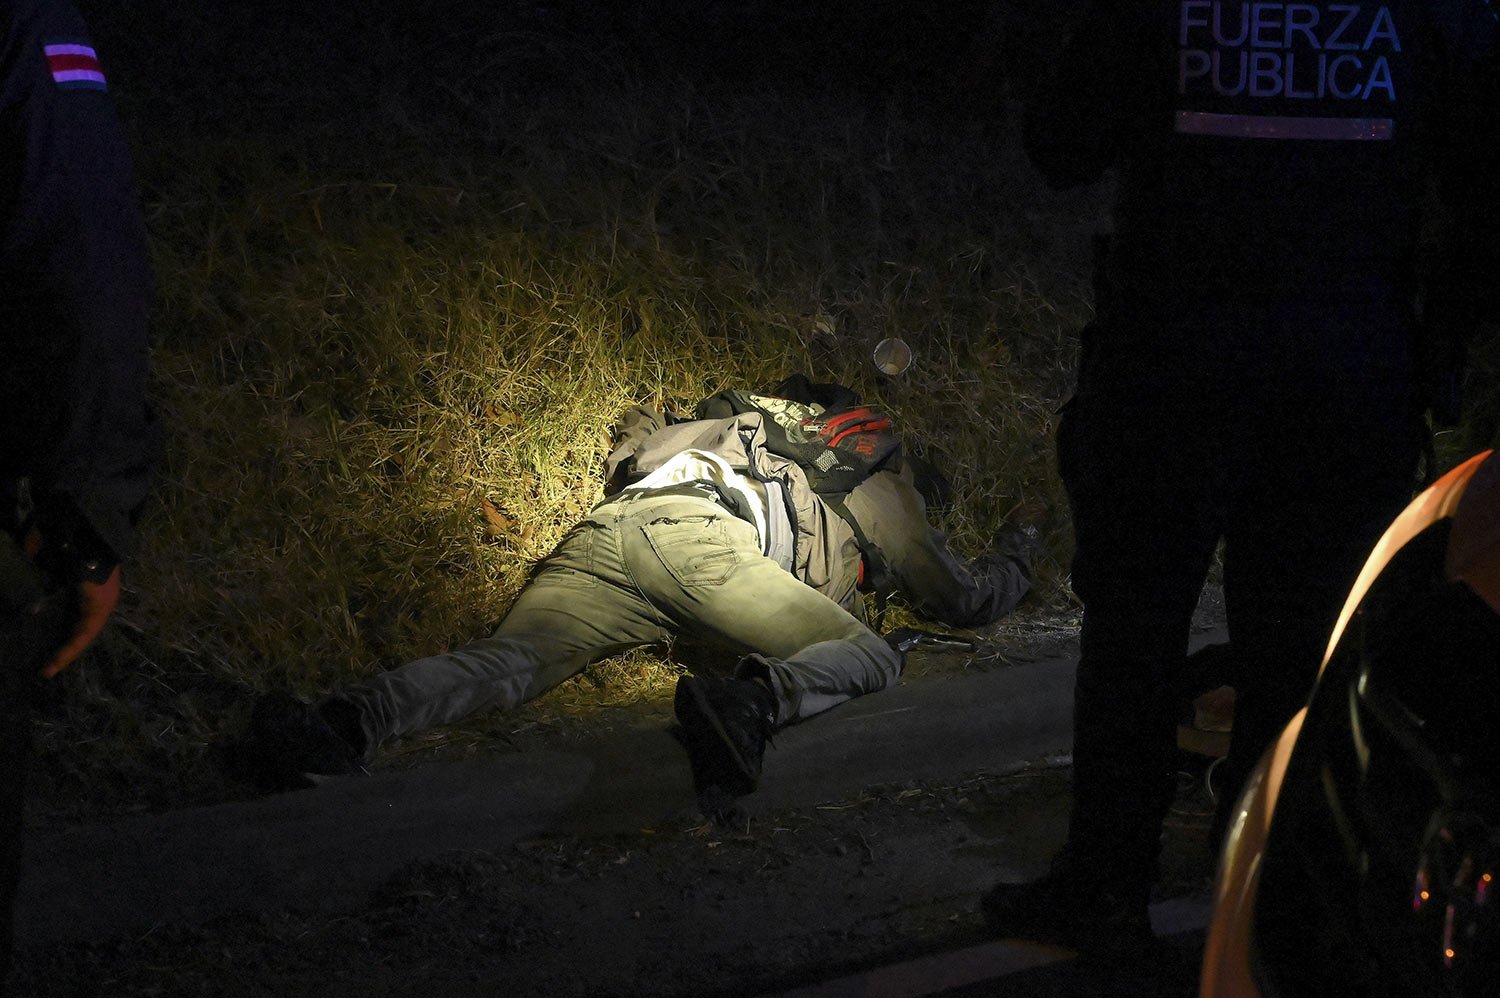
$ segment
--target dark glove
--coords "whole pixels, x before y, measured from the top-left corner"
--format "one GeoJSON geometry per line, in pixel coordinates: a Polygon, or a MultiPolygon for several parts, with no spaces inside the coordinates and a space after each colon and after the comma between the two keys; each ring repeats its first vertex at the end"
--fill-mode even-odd
{"type": "Polygon", "coordinates": [[[1415,359],[1415,402],[1417,410],[1429,412],[1435,425],[1446,428],[1458,425],[1462,409],[1462,381],[1467,359],[1465,345],[1458,337],[1437,333],[1426,333],[1419,341],[1415,359]]]}
{"type": "Polygon", "coordinates": [[[116,563],[103,583],[80,581],[76,589],[78,602],[74,626],[64,645],[56,651],[43,669],[41,675],[50,679],[69,667],[97,638],[112,615],[118,602],[121,586],[121,568],[116,563]]]}
{"type": "Polygon", "coordinates": [[[121,571],[119,561],[78,516],[61,516],[42,526],[34,524],[26,531],[23,548],[28,559],[59,585],[72,586],[76,599],[69,636],[44,665],[41,676],[51,678],[66,669],[96,640],[116,608],[121,591],[121,571]]]}
{"type": "Polygon", "coordinates": [[[1461,310],[1439,303],[1427,306],[1423,324],[1412,347],[1413,365],[1413,404],[1417,413],[1430,412],[1433,423],[1439,427],[1453,427],[1460,421],[1462,406],[1462,383],[1467,364],[1467,338],[1473,323],[1471,317],[1460,315],[1461,310]]]}
{"type": "Polygon", "coordinates": [[[1043,553],[1044,547],[1039,529],[1032,523],[1023,524],[1004,528],[997,533],[983,557],[990,560],[1006,559],[1018,562],[1029,571],[1037,557],[1043,553]]]}

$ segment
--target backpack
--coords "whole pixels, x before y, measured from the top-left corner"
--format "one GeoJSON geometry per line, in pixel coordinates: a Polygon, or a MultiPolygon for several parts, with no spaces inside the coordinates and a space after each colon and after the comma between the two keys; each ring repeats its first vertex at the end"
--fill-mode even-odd
{"type": "Polygon", "coordinates": [[[887,597],[894,590],[893,579],[884,558],[849,511],[843,500],[854,488],[880,470],[901,470],[901,440],[891,416],[880,408],[862,403],[853,391],[839,384],[811,382],[801,374],[791,376],[766,395],[730,389],[704,399],[697,407],[696,419],[716,419],[747,412],[762,413],[768,450],[801,466],[813,491],[851,527],[863,559],[861,587],[873,590],[881,613],[887,597]]]}
{"type": "Polygon", "coordinates": [[[901,440],[890,415],[878,407],[862,404],[853,392],[841,385],[811,383],[804,375],[793,375],[766,395],[730,389],[700,401],[696,416],[700,419],[713,419],[746,412],[760,412],[764,418],[768,450],[797,463],[805,471],[810,486],[821,498],[839,500],[878,470],[899,470],[901,466],[901,440]]]}

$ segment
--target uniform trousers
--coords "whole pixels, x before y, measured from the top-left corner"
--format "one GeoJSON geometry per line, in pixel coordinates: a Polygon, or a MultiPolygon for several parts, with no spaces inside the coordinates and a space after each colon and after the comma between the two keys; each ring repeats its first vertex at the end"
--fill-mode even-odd
{"type": "Polygon", "coordinates": [[[67,587],[53,585],[25,558],[9,534],[0,532],[0,993],[8,970],[13,942],[14,903],[20,874],[26,776],[31,754],[31,708],[40,670],[48,657],[64,641],[69,608],[67,587]]]}
{"type": "Polygon", "coordinates": [[[1410,405],[1407,349],[1411,323],[1387,294],[1336,302],[1184,306],[1111,315],[1086,332],[1077,393],[1063,413],[1057,448],[1076,533],[1071,585],[1085,605],[1074,704],[1073,803],[1067,848],[1099,869],[1108,886],[1129,896],[1149,890],[1163,819],[1173,797],[1177,671],[1184,661],[1193,614],[1221,540],[1227,625],[1240,679],[1220,829],[1243,780],[1273,737],[1306,700],[1344,597],[1375,540],[1413,492],[1423,430],[1410,405]]]}

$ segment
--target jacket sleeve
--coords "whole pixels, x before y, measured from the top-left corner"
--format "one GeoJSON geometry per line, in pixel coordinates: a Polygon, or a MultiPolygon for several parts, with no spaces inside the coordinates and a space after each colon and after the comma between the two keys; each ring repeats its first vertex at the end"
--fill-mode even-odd
{"type": "Polygon", "coordinates": [[[631,472],[634,457],[648,438],[666,425],[666,419],[659,411],[645,406],[633,406],[620,415],[613,428],[613,447],[606,459],[604,470],[606,495],[612,495],[624,488],[632,476],[631,472]]]}
{"type": "Polygon", "coordinates": [[[6,473],[30,475],[37,493],[38,513],[83,526],[118,559],[129,552],[135,517],[148,491],[159,448],[156,428],[147,402],[148,320],[153,288],[147,242],[123,135],[85,27],[74,9],[54,0],[18,0],[3,16],[6,36],[0,58],[0,302],[7,371],[6,473]]]}
{"type": "Polygon", "coordinates": [[[1114,165],[1133,126],[1154,104],[1144,94],[1153,45],[1149,7],[1138,0],[1093,0],[1076,23],[1048,77],[1028,101],[1023,130],[1023,144],[1029,159],[1054,189],[1064,189],[1092,182],[1114,165]]]}
{"type": "Polygon", "coordinates": [[[924,499],[904,476],[891,472],[879,472],[851,491],[844,504],[891,573],[897,591],[923,616],[957,627],[981,626],[993,622],[1012,610],[1030,589],[1032,578],[1031,551],[1023,549],[997,551],[966,564],[949,552],[945,535],[927,522],[924,499]]]}

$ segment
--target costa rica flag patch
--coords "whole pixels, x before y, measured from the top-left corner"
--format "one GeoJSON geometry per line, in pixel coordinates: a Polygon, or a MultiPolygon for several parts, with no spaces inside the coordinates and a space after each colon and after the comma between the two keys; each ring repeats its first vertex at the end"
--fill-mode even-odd
{"type": "Polygon", "coordinates": [[[86,38],[57,38],[44,41],[44,54],[52,77],[58,88],[72,90],[92,90],[103,91],[107,89],[106,80],[95,50],[86,38]]]}

